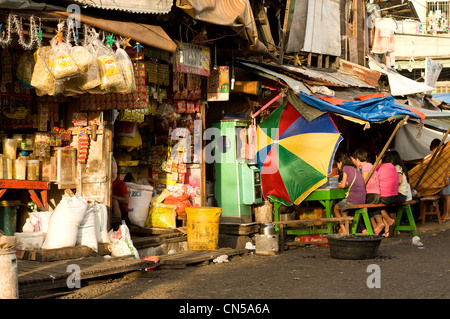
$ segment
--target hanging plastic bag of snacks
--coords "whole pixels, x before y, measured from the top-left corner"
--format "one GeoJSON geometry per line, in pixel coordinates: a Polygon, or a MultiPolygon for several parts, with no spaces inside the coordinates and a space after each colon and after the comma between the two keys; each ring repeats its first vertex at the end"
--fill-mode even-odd
{"type": "Polygon", "coordinates": [[[94,44],[89,44],[85,47],[91,54],[92,58],[92,62],[91,64],[85,73],[81,76],[80,83],[80,88],[83,90],[88,90],[93,89],[101,85],[99,70],[98,66],[97,59],[96,51],[93,45],[94,44]]]}
{"type": "Polygon", "coordinates": [[[133,64],[129,56],[123,48],[117,48],[115,55],[116,62],[119,68],[121,74],[124,80],[122,84],[115,87],[115,91],[119,93],[130,93],[136,91],[136,86],[134,72],[133,68],[133,64]]]}
{"type": "Polygon", "coordinates": [[[84,90],[80,88],[81,78],[82,77],[74,77],[67,80],[62,83],[63,91],[63,95],[67,96],[71,96],[85,93],[85,91],[84,90]]]}
{"type": "Polygon", "coordinates": [[[100,89],[108,91],[120,85],[124,82],[115,58],[114,53],[111,49],[100,43],[97,52],[97,61],[100,72],[100,81],[101,79],[100,89]]]}
{"type": "Polygon", "coordinates": [[[71,48],[71,55],[77,66],[82,73],[86,73],[93,62],[93,57],[91,52],[86,48],[82,46],[75,46],[71,48]]]}
{"type": "Polygon", "coordinates": [[[32,74],[35,66],[34,53],[30,51],[22,55],[20,59],[19,60],[17,71],[17,78],[18,80],[24,88],[32,88],[31,82],[32,74]]]}
{"type": "Polygon", "coordinates": [[[71,49],[69,44],[63,42],[59,42],[55,47],[55,55],[54,66],[52,71],[55,79],[60,79],[67,78],[79,75],[80,70],[74,60],[70,53],[71,49]]]}
{"type": "Polygon", "coordinates": [[[41,49],[37,50],[34,55],[35,59],[35,64],[33,72],[31,79],[31,84],[36,90],[36,95],[41,96],[46,94],[50,95],[54,95],[56,92],[56,82],[54,76],[51,74],[54,62],[54,49],[50,46],[46,46],[41,49]]]}

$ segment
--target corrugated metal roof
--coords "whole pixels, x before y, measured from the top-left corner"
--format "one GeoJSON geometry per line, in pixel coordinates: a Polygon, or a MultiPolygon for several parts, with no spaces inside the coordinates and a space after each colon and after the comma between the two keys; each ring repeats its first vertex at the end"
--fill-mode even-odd
{"type": "Polygon", "coordinates": [[[335,72],[326,72],[318,70],[310,69],[306,68],[282,65],[283,68],[291,72],[297,73],[317,81],[317,80],[326,82],[322,84],[326,86],[349,87],[370,88],[374,88],[374,86],[368,84],[360,79],[356,76],[350,73],[343,71],[339,69],[335,72]]]}
{"type": "Polygon", "coordinates": [[[301,92],[308,93],[310,93],[310,90],[300,81],[291,77],[285,75],[268,69],[257,65],[251,64],[250,63],[240,62],[241,64],[254,69],[270,75],[282,80],[297,94],[301,92]]]}
{"type": "Polygon", "coordinates": [[[134,13],[157,14],[166,14],[170,12],[173,4],[173,0],[136,0],[134,1],[124,0],[75,0],[73,2],[83,6],[85,6],[108,10],[114,10],[130,12],[134,13]]]}

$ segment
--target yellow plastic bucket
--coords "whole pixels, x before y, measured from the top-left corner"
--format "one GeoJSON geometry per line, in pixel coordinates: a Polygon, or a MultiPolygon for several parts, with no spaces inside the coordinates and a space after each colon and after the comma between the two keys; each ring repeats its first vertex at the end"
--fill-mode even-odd
{"type": "Polygon", "coordinates": [[[219,229],[219,223],[221,211],[221,208],[215,207],[186,207],[186,211],[187,245],[189,250],[213,250],[218,249],[219,229]]]}

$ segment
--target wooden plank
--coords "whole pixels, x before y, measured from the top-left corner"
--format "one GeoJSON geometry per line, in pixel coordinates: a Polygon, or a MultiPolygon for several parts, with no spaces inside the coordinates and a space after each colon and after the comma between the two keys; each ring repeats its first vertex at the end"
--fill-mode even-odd
{"type": "Polygon", "coordinates": [[[62,260],[79,258],[81,257],[96,256],[99,254],[91,248],[86,246],[80,245],[79,246],[54,249],[25,250],[20,250],[16,252],[17,259],[22,259],[36,261],[55,261],[62,260]]]}
{"type": "Polygon", "coordinates": [[[38,181],[18,180],[0,180],[0,189],[31,189],[46,190],[50,189],[50,182],[42,181],[38,181]]]}
{"type": "Polygon", "coordinates": [[[219,227],[219,233],[225,234],[238,235],[248,235],[259,232],[260,224],[258,223],[250,223],[246,224],[220,224],[219,227]]]}
{"type": "Polygon", "coordinates": [[[135,259],[128,257],[118,257],[106,259],[102,257],[87,257],[82,259],[48,262],[39,262],[23,260],[18,260],[18,270],[19,292],[20,296],[37,292],[41,293],[43,291],[58,288],[66,287],[66,283],[67,277],[73,273],[67,271],[67,266],[73,264],[77,265],[81,268],[80,275],[81,280],[89,279],[127,272],[145,268],[156,265],[153,261],[147,261],[135,259]]]}
{"type": "Polygon", "coordinates": [[[185,268],[189,264],[194,264],[212,260],[222,255],[226,255],[230,256],[243,254],[247,250],[243,249],[221,248],[220,249],[208,251],[188,251],[181,253],[169,255],[160,256],[160,267],[165,268],[166,266],[180,268],[185,268]]]}

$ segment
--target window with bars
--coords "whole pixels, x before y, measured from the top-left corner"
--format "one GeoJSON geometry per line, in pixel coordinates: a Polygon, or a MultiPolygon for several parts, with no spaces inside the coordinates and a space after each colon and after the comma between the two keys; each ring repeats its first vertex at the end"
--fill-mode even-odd
{"type": "Polygon", "coordinates": [[[427,11],[427,29],[428,33],[434,34],[437,32],[448,32],[449,22],[449,1],[427,1],[426,5],[427,11]]]}

